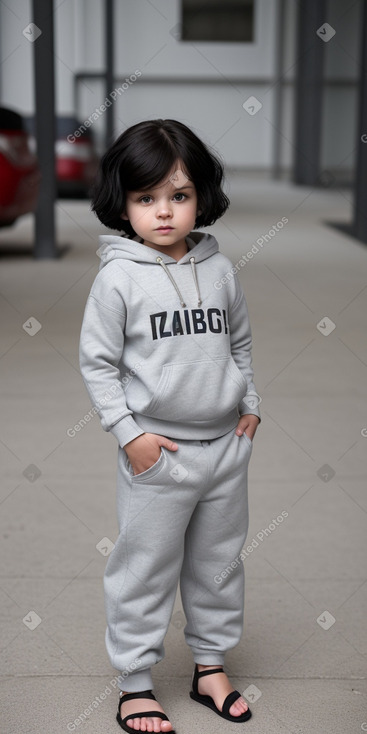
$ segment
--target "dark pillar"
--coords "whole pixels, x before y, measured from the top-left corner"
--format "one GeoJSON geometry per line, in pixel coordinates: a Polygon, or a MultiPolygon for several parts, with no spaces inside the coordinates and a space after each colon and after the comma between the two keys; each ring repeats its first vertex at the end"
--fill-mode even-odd
{"type": "Polygon", "coordinates": [[[357,238],[367,244],[367,26],[367,0],[364,0],[362,11],[362,27],[361,52],[360,69],[359,92],[359,106],[357,132],[357,150],[356,173],[355,198],[354,211],[354,233],[357,238]]]}
{"type": "Polygon", "coordinates": [[[298,184],[314,185],[319,183],[322,109],[322,72],[325,41],[315,33],[326,21],[325,0],[299,0],[298,9],[297,48],[296,46],[297,64],[295,87],[295,147],[293,181],[298,184]]]}
{"type": "Polygon", "coordinates": [[[285,17],[285,0],[278,0],[276,16],[275,33],[275,40],[276,46],[275,50],[274,71],[275,82],[274,91],[274,107],[273,148],[272,173],[272,179],[281,179],[281,164],[282,142],[281,130],[282,126],[283,94],[283,83],[282,79],[283,71],[283,60],[285,17]]]}
{"type": "MultiPolygon", "coordinates": [[[[108,98],[114,86],[114,23],[113,18],[114,14],[113,9],[113,0],[105,0],[105,94],[108,98]]],[[[106,125],[105,134],[105,143],[107,149],[113,143],[113,125],[114,117],[113,104],[107,107],[105,114],[106,125]]]]}
{"type": "MultiPolygon", "coordinates": [[[[53,3],[48,0],[33,0],[33,22],[42,33],[33,41],[34,49],[36,128],[37,153],[41,171],[41,178],[35,225],[35,238],[34,257],[39,258],[56,258],[54,203],[56,194],[55,161],[54,147],[55,143],[55,128],[54,79],[54,50],[53,27],[53,3]]],[[[34,28],[35,35],[39,32],[34,28]]]]}

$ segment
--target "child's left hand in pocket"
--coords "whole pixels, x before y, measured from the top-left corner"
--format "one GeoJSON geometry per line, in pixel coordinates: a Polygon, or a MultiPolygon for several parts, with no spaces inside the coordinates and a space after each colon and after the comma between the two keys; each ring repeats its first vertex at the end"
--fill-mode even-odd
{"type": "Polygon", "coordinates": [[[240,417],[238,424],[236,428],[236,433],[239,437],[245,432],[252,442],[257,429],[258,425],[260,421],[257,415],[251,414],[245,414],[240,417]]]}

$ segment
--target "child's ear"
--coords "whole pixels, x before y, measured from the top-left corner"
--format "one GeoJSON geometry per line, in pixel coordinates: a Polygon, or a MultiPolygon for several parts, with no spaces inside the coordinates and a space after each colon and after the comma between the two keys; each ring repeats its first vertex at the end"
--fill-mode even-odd
{"type": "Polygon", "coordinates": [[[126,220],[128,220],[128,218],[127,214],[123,213],[121,215],[120,213],[120,218],[126,220]]]}

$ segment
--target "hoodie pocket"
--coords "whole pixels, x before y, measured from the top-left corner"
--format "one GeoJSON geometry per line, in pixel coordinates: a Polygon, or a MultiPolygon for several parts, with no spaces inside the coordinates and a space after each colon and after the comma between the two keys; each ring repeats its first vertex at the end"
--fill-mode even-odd
{"type": "Polygon", "coordinates": [[[149,403],[144,412],[149,416],[164,420],[191,422],[203,422],[218,419],[228,414],[247,393],[247,382],[238,368],[232,356],[228,357],[187,362],[177,362],[164,364],[161,376],[156,389],[149,403]]]}

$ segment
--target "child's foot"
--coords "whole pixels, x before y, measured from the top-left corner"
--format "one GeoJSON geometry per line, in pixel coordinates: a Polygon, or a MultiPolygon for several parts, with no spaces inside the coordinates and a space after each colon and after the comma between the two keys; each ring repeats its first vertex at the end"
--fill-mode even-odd
{"type": "MultiPolygon", "coordinates": [[[[218,709],[222,712],[222,706],[226,696],[234,690],[228,678],[225,673],[220,673],[206,676],[203,676],[198,679],[198,693],[204,695],[208,695],[212,697],[218,709]]],[[[244,699],[240,696],[232,705],[229,710],[229,713],[234,716],[239,716],[248,710],[248,706],[244,699]]],[[[208,669],[221,668],[224,666],[218,665],[205,666],[198,663],[198,671],[200,672],[208,669]]]]}
{"type": "MultiPolygon", "coordinates": [[[[143,716],[126,720],[127,725],[133,729],[148,732],[170,732],[173,728],[169,721],[160,719],[159,717],[150,717],[143,716]]],[[[121,719],[132,713],[137,713],[141,710],[142,712],[152,710],[165,712],[158,702],[148,699],[139,698],[137,699],[130,699],[121,705],[121,719]]],[[[123,691],[123,694],[128,693],[127,691],[123,691]]]]}

